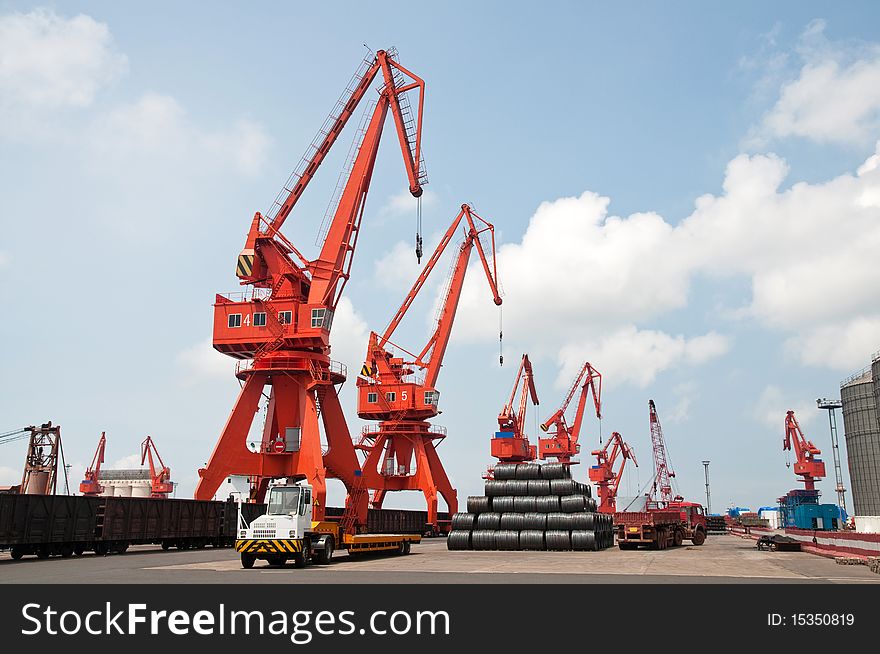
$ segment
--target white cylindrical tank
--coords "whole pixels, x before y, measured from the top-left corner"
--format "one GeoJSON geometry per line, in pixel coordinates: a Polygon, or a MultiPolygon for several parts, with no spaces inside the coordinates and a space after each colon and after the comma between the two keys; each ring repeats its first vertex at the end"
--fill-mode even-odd
{"type": "Polygon", "coordinates": [[[132,493],[132,487],[129,485],[121,485],[116,487],[115,496],[120,497],[131,497],[132,493]]]}
{"type": "Polygon", "coordinates": [[[151,493],[151,487],[147,484],[140,484],[131,486],[131,497],[149,497],[151,493]]]}

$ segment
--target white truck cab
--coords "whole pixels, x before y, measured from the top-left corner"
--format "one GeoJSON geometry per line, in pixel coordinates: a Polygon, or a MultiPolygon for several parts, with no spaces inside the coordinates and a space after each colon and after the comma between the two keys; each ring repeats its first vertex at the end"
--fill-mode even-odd
{"type": "Polygon", "coordinates": [[[241,555],[241,560],[243,568],[251,568],[257,559],[265,559],[272,565],[280,566],[292,557],[297,567],[301,567],[315,558],[322,563],[329,563],[333,553],[334,539],[333,534],[316,532],[312,517],[313,507],[311,486],[303,481],[292,484],[285,482],[269,487],[266,513],[255,519],[248,526],[239,508],[238,521],[238,538],[234,547],[241,555]]]}

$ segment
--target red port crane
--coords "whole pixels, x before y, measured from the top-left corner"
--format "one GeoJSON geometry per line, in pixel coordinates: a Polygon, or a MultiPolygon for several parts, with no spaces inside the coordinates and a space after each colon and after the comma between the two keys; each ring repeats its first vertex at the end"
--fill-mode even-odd
{"type": "Polygon", "coordinates": [[[785,423],[785,434],[783,444],[784,451],[788,451],[794,448],[796,459],[794,470],[804,483],[806,490],[815,490],[815,483],[825,477],[825,465],[823,461],[817,458],[822,452],[813,443],[805,438],[793,411],[789,410],[786,414],[785,423]]]}
{"type": "Polygon", "coordinates": [[[677,495],[673,498],[671,483],[671,479],[675,477],[675,473],[669,467],[665,441],[654,401],[650,399],[649,404],[649,418],[655,473],[652,489],[652,496],[665,506],[674,501],[683,501],[683,497],[677,495]]]}
{"type": "Polygon", "coordinates": [[[216,295],[212,344],[216,350],[249,363],[239,364],[236,375],[244,384],[206,467],[200,469],[195,498],[210,499],[229,475],[246,475],[256,479],[251,499],[262,502],[271,478],[306,479],[315,493],[314,519],[324,520],[327,477],[341,479],[348,493],[343,524],[348,532],[365,523],[369,499],[362,485],[360,465],[335,388],[346,380],[346,367],[330,360],[330,331],[336,306],[348,281],[386,114],[392,113],[412,196],[419,197],[426,179],[421,158],[421,135],[425,82],[398,63],[396,50],[381,50],[363,60],[323,126],[267,214],[255,213],[244,247],[237,259],[236,274],[247,291],[232,296],[216,295]],[[354,111],[379,74],[382,80],[374,108],[366,113],[327,213],[329,221],[317,259],[309,260],[279,231],[354,111]],[[261,444],[258,452],[250,452],[245,442],[265,388],[270,387],[261,444]],[[418,90],[418,108],[414,113],[407,93],[418,90]],[[319,420],[327,437],[326,449],[322,448],[319,420]]]}
{"type": "Polygon", "coordinates": [[[170,468],[165,465],[161,458],[151,437],[148,435],[141,445],[141,465],[148,461],[151,483],[151,498],[166,498],[174,491],[174,485],[170,479],[171,473],[170,468]],[[158,468],[154,463],[158,461],[158,468]]]}
{"type": "Polygon", "coordinates": [[[597,457],[597,465],[592,467],[589,471],[589,479],[597,485],[599,498],[598,512],[613,514],[616,510],[616,498],[618,489],[627,460],[632,460],[633,464],[638,466],[633,450],[623,439],[619,432],[613,432],[610,438],[602,449],[593,450],[591,454],[597,457]],[[621,457],[619,468],[615,472],[614,467],[619,455],[621,457]]]}
{"type": "Polygon", "coordinates": [[[99,482],[100,469],[104,461],[106,442],[105,432],[102,432],[97,448],[90,465],[86,470],[84,474],[84,478],[80,485],[79,489],[82,494],[88,496],[96,496],[101,494],[104,489],[99,482]]]}
{"type": "Polygon", "coordinates": [[[495,303],[501,305],[495,261],[494,226],[482,218],[468,205],[464,203],[393,318],[381,336],[371,331],[365,362],[357,381],[359,417],[382,422],[366,426],[356,447],[366,454],[363,465],[364,485],[373,491],[371,507],[381,508],[387,491],[420,490],[426,498],[428,510],[428,524],[437,529],[438,491],[446,502],[450,516],[457,511],[457,498],[436,451],[436,445],[446,437],[445,429],[430,424],[428,420],[438,415],[439,392],[436,384],[451,333],[472,250],[476,248],[495,303]],[[445,296],[435,327],[427,343],[417,355],[394,343],[390,340],[463,221],[464,237],[454,261],[445,296]],[[492,257],[491,266],[483,249],[480,235],[489,232],[492,257]]]}
{"type": "Polygon", "coordinates": [[[572,458],[580,452],[579,437],[588,395],[592,393],[596,416],[601,420],[601,391],[602,375],[586,361],[575,379],[562,405],[540,426],[542,431],[550,433],[550,437],[538,439],[538,455],[540,459],[555,458],[561,463],[569,465],[573,464],[572,458]],[[573,423],[569,426],[564,415],[579,387],[580,393],[573,423]]]}
{"type": "Polygon", "coordinates": [[[509,398],[498,417],[499,430],[491,440],[490,450],[492,456],[498,459],[501,463],[532,461],[536,458],[536,446],[530,445],[528,437],[525,432],[525,419],[529,398],[533,405],[537,406],[539,401],[534,381],[532,368],[528,355],[524,354],[509,398]],[[517,391],[522,384],[517,405],[516,403],[517,391]]]}

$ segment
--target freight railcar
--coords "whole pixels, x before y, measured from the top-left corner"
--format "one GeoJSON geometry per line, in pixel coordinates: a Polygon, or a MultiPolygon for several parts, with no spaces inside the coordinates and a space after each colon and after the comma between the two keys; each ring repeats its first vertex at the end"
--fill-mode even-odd
{"type": "MultiPolygon", "coordinates": [[[[213,501],[119,497],[91,497],[85,496],[0,494],[0,550],[9,550],[13,559],[19,559],[26,555],[68,557],[88,552],[99,554],[124,553],[131,545],[159,545],[165,550],[211,547],[231,547],[236,539],[238,506],[234,501],[213,501]]],[[[427,512],[390,509],[370,509],[368,517],[367,531],[374,533],[426,534],[432,530],[427,524],[427,512]]],[[[248,523],[265,512],[265,504],[242,504],[242,513],[248,523]]],[[[327,521],[340,520],[343,508],[327,507],[327,521]]],[[[448,515],[440,514],[440,524],[448,523],[448,515]]]]}

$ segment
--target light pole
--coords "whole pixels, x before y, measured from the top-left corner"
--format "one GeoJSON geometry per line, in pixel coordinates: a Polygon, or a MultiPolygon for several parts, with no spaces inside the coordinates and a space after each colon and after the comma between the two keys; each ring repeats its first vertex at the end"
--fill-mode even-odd
{"type": "Polygon", "coordinates": [[[840,460],[837,426],[836,423],[836,409],[841,408],[843,403],[839,400],[831,400],[823,398],[817,400],[817,405],[819,409],[823,409],[828,411],[833,455],[835,469],[836,487],[839,507],[846,513],[845,488],[843,484],[842,470],[840,460]]]}
{"type": "Polygon", "coordinates": [[[705,475],[706,497],[706,514],[711,513],[710,494],[709,478],[708,473],[709,460],[705,460],[701,462],[704,466],[705,475]]]}

